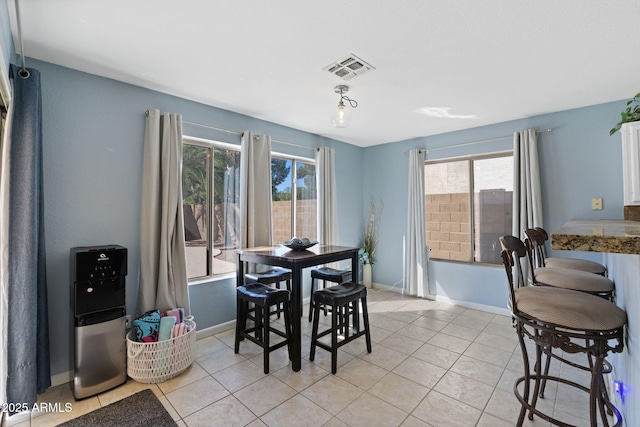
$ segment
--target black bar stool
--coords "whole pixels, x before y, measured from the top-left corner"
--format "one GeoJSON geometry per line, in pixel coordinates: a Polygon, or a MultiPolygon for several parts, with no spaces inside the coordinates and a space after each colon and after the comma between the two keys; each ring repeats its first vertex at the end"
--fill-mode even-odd
{"type": "MultiPolygon", "coordinates": [[[[326,283],[327,281],[339,284],[350,281],[352,277],[352,272],[349,270],[340,270],[327,267],[322,267],[311,270],[311,282],[310,299],[309,318],[309,322],[312,322],[312,317],[314,302],[314,292],[319,289],[316,280],[323,280],[323,288],[326,288],[326,283]]],[[[325,307],[324,312],[326,316],[327,312],[325,307]]]]}
{"type": "MultiPolygon", "coordinates": [[[[274,288],[260,283],[255,282],[237,287],[237,317],[234,352],[239,353],[239,346],[241,339],[246,338],[263,348],[264,373],[269,374],[269,352],[289,344],[291,335],[289,297],[289,291],[274,288]],[[271,307],[280,304],[284,304],[285,333],[270,326],[271,307]],[[247,320],[249,316],[249,303],[253,303],[255,307],[255,326],[247,329],[247,320]],[[270,331],[286,339],[271,346],[269,339],[270,331]]],[[[289,358],[291,359],[290,346],[289,349],[289,358]]]]}
{"type": "MultiPolygon", "coordinates": [[[[245,280],[249,282],[257,282],[268,285],[274,285],[277,289],[281,289],[281,282],[286,282],[286,289],[291,292],[291,283],[292,275],[291,271],[281,268],[274,268],[268,271],[260,273],[249,273],[245,274],[245,280]]],[[[281,316],[281,312],[283,311],[282,304],[279,304],[276,312],[279,319],[281,316]]]]}
{"type": "Polygon", "coordinates": [[[314,361],[316,346],[331,352],[331,370],[334,375],[337,370],[337,354],[338,348],[365,334],[367,352],[372,353],[367,305],[366,301],[367,289],[364,285],[352,282],[346,282],[338,285],[315,291],[313,296],[315,303],[313,314],[313,323],[310,354],[310,361],[314,361]],[[318,333],[320,311],[323,304],[331,307],[331,328],[318,333]],[[362,303],[363,322],[364,328],[360,330],[358,317],[360,312],[357,306],[362,303]],[[331,333],[331,345],[327,345],[319,341],[320,338],[331,333]],[[354,317],[353,321],[355,332],[350,336],[349,317],[351,313],[354,317]],[[338,342],[338,331],[344,328],[344,339],[338,342]]]}

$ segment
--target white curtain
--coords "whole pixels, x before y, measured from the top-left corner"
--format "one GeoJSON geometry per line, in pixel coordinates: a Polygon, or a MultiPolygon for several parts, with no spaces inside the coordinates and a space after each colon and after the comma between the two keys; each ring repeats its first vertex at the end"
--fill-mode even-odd
{"type": "MultiPolygon", "coordinates": [[[[525,228],[543,227],[542,218],[542,208],[538,157],[537,148],[537,133],[533,128],[520,132],[514,132],[514,169],[512,234],[520,239],[525,240],[524,232],[525,228]]],[[[532,284],[531,272],[528,263],[524,263],[522,275],[532,284]]]]}
{"type": "Polygon", "coordinates": [[[425,155],[423,150],[414,149],[409,152],[408,185],[408,204],[407,235],[405,241],[405,263],[404,267],[405,285],[409,294],[425,297],[425,289],[428,289],[428,280],[427,267],[428,257],[425,238],[425,211],[424,202],[425,198],[424,181],[424,167],[425,155]]]}
{"type": "Polygon", "coordinates": [[[317,220],[318,240],[321,244],[334,245],[338,243],[337,197],[335,174],[335,150],[328,147],[319,147],[315,153],[317,177],[317,189],[318,211],[317,220]]]}
{"type": "MultiPolygon", "coordinates": [[[[0,402],[7,402],[6,387],[8,367],[8,292],[9,283],[8,278],[9,274],[8,269],[8,249],[9,221],[5,220],[0,221],[0,402]]],[[[4,127],[0,142],[0,206],[2,218],[9,218],[9,182],[10,134],[10,128],[9,124],[12,120],[12,114],[13,110],[10,103],[9,104],[4,127]]]]}
{"type": "Polygon", "coordinates": [[[242,136],[241,149],[240,218],[241,248],[247,248],[263,246],[269,246],[273,245],[272,216],[271,204],[272,200],[271,173],[271,139],[269,135],[255,135],[247,130],[242,136]]]}
{"type": "Polygon", "coordinates": [[[514,174],[513,197],[513,213],[512,234],[524,240],[524,229],[534,227],[543,227],[541,193],[536,130],[528,129],[521,132],[514,132],[514,174]]]}
{"type": "Polygon", "coordinates": [[[149,109],[147,113],[144,142],[144,157],[142,191],[140,248],[141,272],[138,302],[138,310],[139,314],[156,309],[163,311],[181,307],[185,309],[185,314],[190,314],[190,309],[186,266],[182,196],[182,117],[176,114],[162,113],[156,109],[149,109]]]}

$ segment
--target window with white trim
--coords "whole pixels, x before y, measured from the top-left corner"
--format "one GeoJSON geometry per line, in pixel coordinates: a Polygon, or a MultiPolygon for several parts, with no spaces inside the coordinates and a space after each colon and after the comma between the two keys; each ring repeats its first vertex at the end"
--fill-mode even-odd
{"type": "Polygon", "coordinates": [[[316,172],[314,160],[290,157],[279,154],[272,154],[271,166],[272,176],[272,209],[273,231],[273,244],[278,244],[289,240],[293,237],[301,238],[305,237],[311,240],[317,240],[317,207],[316,172]]]}
{"type": "Polygon", "coordinates": [[[501,264],[501,247],[499,241],[499,236],[511,234],[513,182],[513,152],[425,162],[425,192],[426,240],[432,259],[478,263],[501,264]]]}
{"type": "MultiPolygon", "coordinates": [[[[184,226],[188,281],[194,281],[236,272],[235,256],[240,247],[240,146],[219,142],[184,136],[182,178],[184,226]]],[[[273,153],[271,166],[272,178],[272,209],[274,244],[282,243],[296,236],[317,240],[317,208],[315,162],[311,159],[298,158],[273,153]]]]}
{"type": "Polygon", "coordinates": [[[189,281],[235,272],[235,255],[240,246],[239,226],[240,168],[240,146],[188,137],[183,137],[183,158],[182,179],[185,244],[188,277],[189,281]]]}

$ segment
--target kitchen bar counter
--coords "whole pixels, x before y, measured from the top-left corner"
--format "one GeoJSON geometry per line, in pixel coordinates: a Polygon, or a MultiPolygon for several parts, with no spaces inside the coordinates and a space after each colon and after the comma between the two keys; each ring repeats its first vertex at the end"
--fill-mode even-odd
{"type": "Polygon", "coordinates": [[[612,373],[604,376],[610,390],[616,390],[616,393],[609,393],[612,403],[621,411],[625,426],[640,426],[640,384],[640,373],[638,357],[640,353],[640,336],[638,332],[640,325],[640,222],[627,220],[572,220],[551,234],[551,247],[556,250],[567,250],[601,252],[603,256],[603,263],[607,268],[607,277],[615,282],[615,303],[627,313],[628,320],[624,351],[620,353],[610,353],[607,359],[613,367],[612,373]]]}
{"type": "Polygon", "coordinates": [[[551,235],[551,248],[555,250],[563,250],[586,251],[608,253],[633,254],[640,254],[640,222],[625,220],[571,220],[551,235]]]}

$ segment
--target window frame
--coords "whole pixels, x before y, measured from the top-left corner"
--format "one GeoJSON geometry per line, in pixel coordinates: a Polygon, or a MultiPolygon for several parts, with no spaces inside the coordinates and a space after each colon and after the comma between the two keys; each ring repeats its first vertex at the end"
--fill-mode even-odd
{"type": "Polygon", "coordinates": [[[215,163],[213,159],[215,149],[231,150],[240,153],[242,149],[240,145],[213,140],[183,135],[182,140],[182,144],[192,145],[208,149],[211,155],[207,171],[207,181],[206,186],[207,190],[206,203],[208,213],[207,220],[206,275],[188,278],[188,286],[192,285],[235,277],[235,273],[221,273],[215,274],[211,271],[212,267],[211,255],[213,252],[213,228],[212,224],[213,212],[212,199],[214,188],[214,184],[213,180],[215,163]]]}
{"type": "MultiPolygon", "coordinates": [[[[291,172],[291,224],[290,235],[292,239],[296,235],[295,231],[297,228],[297,223],[298,219],[296,214],[297,210],[297,167],[298,162],[313,165],[316,172],[316,180],[317,178],[317,171],[315,158],[308,158],[300,156],[290,155],[278,152],[271,151],[271,159],[275,158],[279,159],[292,161],[291,172]]],[[[276,245],[282,242],[272,242],[272,244],[276,245]]],[[[318,213],[316,209],[316,223],[318,213]]],[[[275,237],[275,229],[273,233],[275,237]]],[[[317,187],[317,180],[316,182],[316,189],[317,187]]],[[[272,202],[273,204],[273,197],[272,202]]]]}
{"type": "MultiPolygon", "coordinates": [[[[188,279],[188,285],[195,285],[208,282],[227,279],[231,277],[235,277],[235,273],[223,273],[213,274],[211,270],[212,266],[211,255],[213,252],[213,235],[212,216],[213,212],[212,201],[214,186],[213,178],[215,164],[213,160],[214,150],[217,149],[232,150],[241,153],[241,145],[209,139],[183,135],[182,140],[183,144],[206,148],[211,154],[207,172],[207,180],[206,187],[207,191],[206,200],[207,211],[211,214],[207,215],[206,274],[188,279]]],[[[271,158],[276,158],[292,161],[291,184],[292,193],[291,214],[291,235],[294,236],[297,225],[296,211],[297,175],[297,165],[300,163],[316,166],[315,158],[309,158],[270,151],[271,158]]],[[[273,242],[274,245],[279,242],[273,242]]]]}
{"type": "MultiPolygon", "coordinates": [[[[469,261],[465,261],[440,258],[434,258],[429,255],[429,260],[440,262],[448,262],[452,263],[493,267],[500,268],[503,264],[475,261],[475,249],[476,243],[475,232],[476,234],[475,220],[476,214],[474,204],[475,184],[474,161],[507,157],[513,158],[514,154],[513,149],[488,153],[450,157],[438,159],[424,160],[424,167],[430,164],[437,164],[450,163],[464,161],[468,161],[469,181],[469,188],[467,201],[469,206],[470,236],[469,247],[469,261]]],[[[425,181],[425,198],[427,195],[425,181]]],[[[425,241],[428,245],[428,242],[425,235],[425,241]]],[[[511,214],[513,217],[513,208],[511,214]]],[[[425,232],[427,231],[425,225],[425,232]]]]}

